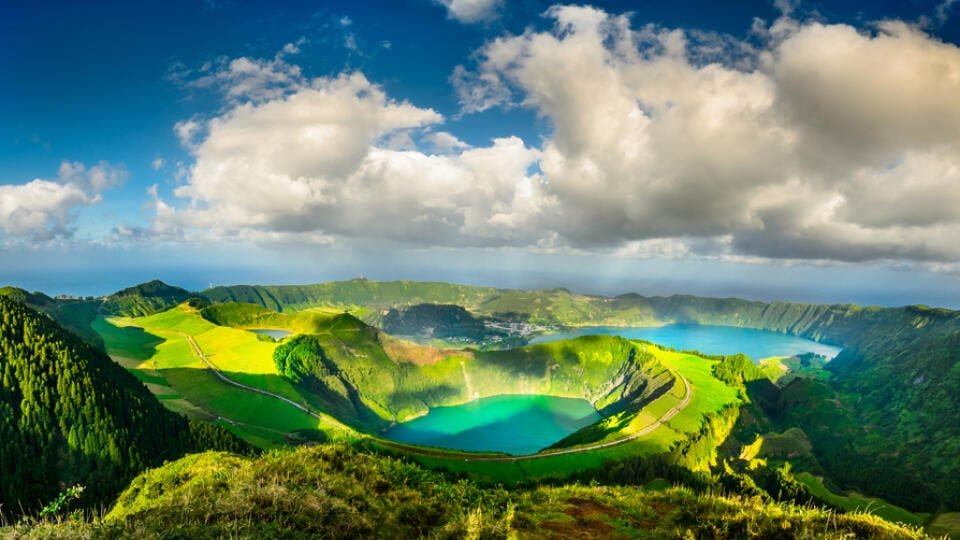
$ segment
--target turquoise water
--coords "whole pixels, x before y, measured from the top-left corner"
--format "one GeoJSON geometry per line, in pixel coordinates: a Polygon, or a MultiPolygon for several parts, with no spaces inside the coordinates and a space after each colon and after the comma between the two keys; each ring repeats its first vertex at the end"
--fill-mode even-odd
{"type": "Polygon", "coordinates": [[[266,335],[272,337],[277,340],[282,339],[292,334],[292,332],[286,330],[274,329],[251,329],[250,331],[256,334],[262,335],[266,335]]]}
{"type": "Polygon", "coordinates": [[[579,399],[537,395],[501,395],[481,399],[459,406],[434,408],[426,415],[396,426],[385,432],[382,437],[399,442],[452,449],[476,451],[497,451],[518,455],[534,453],[556,442],[575,431],[599,421],[601,417],[588,401],[579,399]]]}
{"type": "Polygon", "coordinates": [[[572,338],[584,335],[617,335],[625,338],[645,340],[680,350],[697,350],[705,354],[726,355],[742,353],[755,360],[773,356],[789,356],[811,352],[833,359],[842,348],[791,335],[762,330],[735,327],[675,324],[659,327],[586,327],[567,333],[550,334],[535,338],[530,344],[541,343],[572,338]]]}

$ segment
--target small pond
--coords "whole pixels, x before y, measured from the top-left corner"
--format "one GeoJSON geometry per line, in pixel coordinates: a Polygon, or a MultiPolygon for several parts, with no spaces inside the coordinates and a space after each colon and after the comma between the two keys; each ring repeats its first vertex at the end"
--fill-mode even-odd
{"type": "Polygon", "coordinates": [[[292,334],[292,332],[287,330],[277,329],[252,329],[248,330],[256,334],[269,336],[277,340],[282,339],[292,334]]]}

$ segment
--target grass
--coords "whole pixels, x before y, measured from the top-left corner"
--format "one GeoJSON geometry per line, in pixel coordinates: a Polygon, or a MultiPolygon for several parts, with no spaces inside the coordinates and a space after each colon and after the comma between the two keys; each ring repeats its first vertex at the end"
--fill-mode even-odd
{"type": "Polygon", "coordinates": [[[929,514],[917,514],[891,504],[881,499],[868,497],[854,492],[843,495],[833,493],[824,486],[822,478],[805,472],[795,473],[797,480],[807,486],[814,495],[838,507],[850,512],[862,512],[876,515],[891,522],[902,523],[915,526],[923,524],[929,518],[929,514]]]}
{"type": "MultiPolygon", "coordinates": [[[[438,451],[423,455],[414,451],[409,454],[419,463],[431,468],[440,468],[459,473],[465,473],[483,482],[512,485],[525,481],[533,481],[564,477],[572,473],[598,468],[607,460],[616,460],[632,456],[661,454],[669,451],[672,445],[686,435],[700,430],[704,414],[721,410],[727,405],[738,402],[736,391],[712,376],[713,361],[687,354],[665,351],[647,344],[648,349],[664,364],[677,371],[689,381],[694,392],[689,404],[666,424],[636,439],[623,444],[582,453],[562,455],[514,461],[479,461],[464,453],[438,451]]],[[[653,423],[684,398],[684,386],[678,382],[669,392],[648,405],[628,424],[610,434],[604,441],[622,439],[653,423]]]]}
{"type": "Polygon", "coordinates": [[[932,535],[945,535],[953,539],[960,539],[960,512],[944,513],[937,516],[925,525],[925,530],[932,535]]]}
{"type": "MultiPolygon", "coordinates": [[[[272,356],[277,344],[261,340],[249,332],[213,324],[188,307],[182,306],[144,318],[100,320],[97,326],[112,352],[146,359],[134,367],[134,371],[163,380],[153,380],[156,395],[166,396],[165,403],[198,416],[207,415],[208,419],[225,418],[236,423],[230,428],[254,443],[274,442],[278,439],[276,431],[289,432],[320,427],[316,419],[274,398],[252,393],[223,383],[197,358],[183,334],[191,335],[212,362],[231,379],[304,403],[304,397],[288,382],[278,375],[272,356]]],[[[693,392],[689,404],[666,423],[651,432],[623,444],[574,454],[565,454],[520,461],[481,461],[475,454],[405,447],[384,441],[371,443],[376,447],[407,454],[425,466],[466,473],[483,482],[513,484],[524,481],[561,478],[573,473],[598,468],[606,461],[668,452],[677,441],[700,430],[705,414],[715,413],[738,401],[737,391],[712,376],[713,361],[688,354],[666,351],[649,344],[637,343],[661,364],[689,381],[693,392]]],[[[611,339],[585,338],[568,343],[554,343],[537,347],[514,358],[508,353],[492,353],[489,357],[506,366],[536,358],[563,358],[566,364],[571,353],[581,354],[588,364],[600,363],[606,371],[615,367],[614,347],[624,347],[611,339]]],[[[613,422],[601,441],[613,441],[628,437],[651,425],[687,397],[684,385],[679,382],[636,414],[624,416],[619,424],[613,422]]],[[[350,319],[315,313],[289,317],[324,317],[330,325],[323,331],[346,355],[344,362],[360,354],[365,358],[377,351],[367,350],[372,344],[350,319]]],[[[420,366],[425,376],[442,380],[461,378],[460,361],[438,361],[420,366]]],[[[263,320],[268,314],[237,304],[223,317],[242,318],[248,312],[263,320]]],[[[470,370],[479,375],[482,371],[479,366],[470,370]]]]}
{"type": "Polygon", "coordinates": [[[656,485],[651,488],[574,485],[518,489],[484,488],[469,480],[455,480],[397,459],[357,452],[343,443],[273,452],[254,459],[213,452],[188,456],[138,476],[106,514],[56,523],[51,520],[20,524],[3,532],[26,538],[428,538],[649,538],[705,538],[728,539],[753,538],[838,538],[918,539],[926,537],[917,529],[898,526],[867,514],[839,514],[818,509],[766,503],[759,499],[700,494],[685,488],[656,485]]]}
{"type": "MultiPolygon", "coordinates": [[[[252,442],[276,441],[274,430],[286,432],[319,427],[316,419],[274,398],[256,394],[228,385],[217,379],[196,356],[183,334],[190,334],[212,362],[233,380],[282,395],[298,402],[305,401],[296,388],[278,375],[272,356],[277,344],[259,339],[250,332],[216,325],[200,317],[198,312],[185,305],[144,318],[98,320],[95,327],[104,339],[110,353],[121,357],[143,359],[138,365],[130,361],[124,365],[136,373],[171,407],[196,417],[225,418],[237,423],[231,428],[252,442]]],[[[664,351],[651,345],[645,345],[662,363],[687,378],[693,389],[691,403],[665,425],[635,440],[616,446],[578,454],[553,456],[519,462],[476,461],[471,455],[457,452],[405,450],[422,464],[470,474],[481,480],[511,484],[525,480],[553,478],[598,467],[606,460],[638,455],[651,455],[665,452],[686,433],[694,433],[700,428],[703,413],[715,412],[736,399],[736,391],[711,376],[712,362],[687,354],[664,351]]],[[[622,439],[653,423],[685,397],[683,384],[675,384],[672,389],[606,435],[605,441],[622,439]]],[[[431,376],[459,376],[459,362],[439,362],[422,368],[431,376]]],[[[330,328],[327,332],[344,340],[359,339],[353,328],[330,328]]],[[[243,305],[231,311],[231,317],[249,311],[243,305]]],[[[324,317],[328,315],[313,313],[290,317],[324,317]]],[[[397,445],[386,445],[387,450],[396,451],[397,445]]],[[[609,365],[613,358],[598,358],[609,365]]]]}
{"type": "Polygon", "coordinates": [[[209,360],[232,379],[279,394],[299,402],[304,398],[277,373],[271,357],[276,343],[262,341],[250,332],[215,325],[198,317],[195,311],[184,305],[149,317],[132,319],[126,318],[97,319],[94,328],[104,339],[108,352],[141,380],[171,409],[196,418],[212,419],[225,418],[247,426],[230,426],[231,430],[254,444],[272,446],[283,443],[282,437],[270,430],[290,432],[321,427],[317,419],[279,400],[229,385],[218,379],[196,355],[183,334],[190,334],[209,356],[209,360]]]}

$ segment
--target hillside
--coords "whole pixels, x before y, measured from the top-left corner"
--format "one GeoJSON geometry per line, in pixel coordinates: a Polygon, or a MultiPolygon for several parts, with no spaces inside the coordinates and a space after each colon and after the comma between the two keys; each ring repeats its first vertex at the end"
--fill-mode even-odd
{"type": "Polygon", "coordinates": [[[571,486],[509,489],[482,487],[468,480],[454,480],[395,458],[359,453],[341,444],[270,453],[255,460],[217,452],[193,455],[145,473],[134,480],[102,520],[91,522],[71,522],[20,529],[28,537],[82,538],[94,535],[112,538],[279,538],[614,538],[852,538],[901,539],[926,538],[921,532],[894,525],[869,515],[850,514],[765,502],[762,498],[700,494],[688,488],[646,489],[639,487],[571,486]]]}
{"type": "Polygon", "coordinates": [[[81,337],[85,341],[100,348],[104,347],[101,337],[91,328],[91,324],[99,314],[100,301],[91,297],[85,299],[75,298],[61,298],[55,299],[39,292],[31,293],[19,288],[7,286],[0,288],[0,296],[6,297],[52,317],[58,324],[81,337]]]}
{"type": "Polygon", "coordinates": [[[159,312],[179,304],[196,295],[182,288],[168,285],[158,280],[155,280],[120,290],[106,298],[101,308],[102,313],[121,316],[144,316],[159,312]]]}
{"type": "Polygon", "coordinates": [[[375,282],[360,278],[351,280],[308,285],[268,286],[250,286],[246,285],[210,288],[202,292],[203,296],[213,302],[238,302],[258,304],[275,311],[292,311],[319,306],[343,308],[347,309],[359,306],[374,309],[386,309],[392,307],[427,303],[471,306],[492,293],[496,289],[443,283],[403,281],[387,282],[375,282]]]}
{"type": "Polygon", "coordinates": [[[739,326],[787,333],[842,346],[844,350],[825,369],[834,376],[820,390],[801,382],[805,390],[791,389],[776,407],[767,411],[779,431],[801,425],[814,444],[813,453],[825,469],[849,487],[892,495],[917,509],[960,508],[960,447],[960,392],[960,312],[917,305],[896,308],[864,307],[845,304],[821,305],[778,302],[768,303],[732,298],[704,298],[686,295],[655,297],[627,294],[611,298],[578,295],[563,289],[521,291],[402,282],[377,283],[357,280],[329,284],[278,288],[253,287],[216,289],[216,297],[229,297],[243,293],[256,302],[276,291],[271,301],[275,307],[295,309],[346,301],[359,305],[368,300],[382,310],[385,306],[408,306],[425,301],[458,304],[475,315],[554,326],[671,324],[676,323],[739,326]],[[924,495],[907,501],[913,491],[924,495]]]}
{"type": "MultiPolygon", "coordinates": [[[[675,322],[742,326],[791,333],[844,346],[842,354],[818,371],[821,381],[802,380],[788,386],[795,373],[784,379],[783,389],[765,389],[736,420],[742,439],[731,446],[751,444],[755,435],[775,436],[799,427],[812,447],[800,466],[812,474],[825,475],[836,489],[854,490],[882,496],[902,506],[921,512],[960,508],[960,447],[960,402],[956,389],[960,380],[960,317],[955,311],[918,306],[896,308],[758,302],[732,298],[702,298],[691,296],[651,297],[629,294],[611,298],[578,295],[563,289],[516,291],[447,284],[355,280],[307,286],[214,288],[204,293],[212,304],[203,315],[217,323],[248,328],[285,328],[301,332],[322,334],[332,315],[346,310],[368,322],[382,325],[391,308],[402,314],[423,303],[455,305],[475,321],[491,316],[503,321],[552,326],[663,324],[675,322]],[[260,305],[222,303],[234,297],[260,305]],[[279,314],[264,307],[285,310],[279,314]]],[[[464,398],[453,389],[463,385],[463,367],[483,354],[469,351],[439,353],[399,342],[379,333],[372,355],[359,361],[367,375],[351,367],[332,375],[306,368],[299,388],[327,379],[329,386],[313,405],[332,406],[369,429],[424,411],[427,403],[451,403],[464,398]],[[412,393],[391,395],[351,391],[368,379],[394,389],[413,388],[412,393]],[[381,361],[387,375],[372,376],[381,361]],[[401,351],[410,361],[400,361],[401,351]]],[[[101,339],[84,322],[97,316],[98,302],[54,300],[36,293],[6,291],[24,301],[37,303],[59,321],[73,321],[72,328],[91,342],[101,339]]],[[[161,310],[168,303],[189,295],[183,290],[153,281],[115,294],[133,309],[161,310]]],[[[370,343],[351,344],[349,334],[330,341],[329,334],[318,345],[341,366],[370,343]]],[[[411,327],[433,324],[430,318],[414,317],[411,327]]],[[[169,374],[187,380],[188,371],[169,374]]],[[[454,341],[458,324],[448,327],[454,341]]],[[[529,372],[526,380],[544,379],[529,372]]]]}
{"type": "Polygon", "coordinates": [[[353,426],[366,430],[376,429],[426,413],[431,408],[462,403],[481,397],[503,394],[535,393],[586,399],[608,414],[628,409],[631,402],[662,394],[673,384],[673,376],[651,356],[624,339],[598,336],[507,351],[478,352],[454,351],[423,361],[408,355],[412,349],[399,347],[376,330],[348,314],[332,317],[328,327],[315,334],[297,336],[286,341],[275,350],[274,357],[278,372],[304,390],[314,405],[353,426]]]}
{"type": "Polygon", "coordinates": [[[69,485],[84,485],[84,504],[95,504],[109,502],[134,475],[147,468],[204,448],[243,450],[247,447],[225,432],[208,424],[191,424],[184,418],[166,410],[143,385],[99,350],[85,343],[44,315],[0,295],[0,505],[5,513],[35,510],[53,499],[69,485]]]}
{"type": "Polygon", "coordinates": [[[486,328],[482,320],[474,316],[463,307],[450,304],[419,304],[407,307],[392,308],[384,315],[380,325],[385,331],[393,335],[443,338],[460,337],[474,339],[481,339],[486,333],[486,328]]]}

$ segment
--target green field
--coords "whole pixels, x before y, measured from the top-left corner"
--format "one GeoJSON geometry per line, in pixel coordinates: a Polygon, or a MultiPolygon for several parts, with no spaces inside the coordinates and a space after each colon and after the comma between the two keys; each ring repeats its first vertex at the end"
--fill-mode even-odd
{"type": "Polygon", "coordinates": [[[298,402],[305,401],[298,391],[277,373],[272,358],[276,343],[261,341],[253,332],[218,326],[199,317],[195,311],[184,305],[161,313],[142,318],[102,318],[95,321],[94,329],[103,337],[108,353],[137,376],[171,409],[208,420],[227,419],[225,425],[245,438],[257,444],[271,446],[283,442],[279,434],[320,428],[318,420],[288,404],[271,397],[255,393],[224,383],[196,356],[185,336],[192,336],[214,365],[231,379],[278,394],[298,402]]]}

